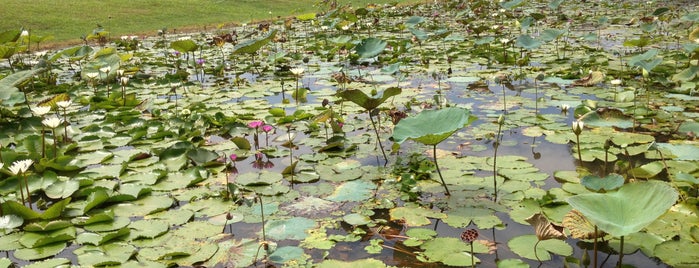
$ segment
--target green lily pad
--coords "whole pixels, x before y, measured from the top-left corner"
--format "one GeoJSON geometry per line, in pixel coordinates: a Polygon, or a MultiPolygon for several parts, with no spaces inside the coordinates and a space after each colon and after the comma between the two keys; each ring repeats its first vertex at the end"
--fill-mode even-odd
{"type": "Polygon", "coordinates": [[[277,248],[269,257],[269,260],[275,263],[280,264],[284,264],[294,260],[306,260],[306,255],[303,249],[298,247],[292,246],[286,246],[277,248]]]}
{"type": "Polygon", "coordinates": [[[375,184],[369,181],[357,180],[346,182],[338,186],[332,194],[325,199],[336,202],[357,201],[362,201],[367,200],[373,195],[373,191],[377,188],[375,184]]]}
{"type": "Polygon", "coordinates": [[[67,244],[63,242],[58,242],[60,243],[56,243],[35,248],[24,248],[15,250],[13,254],[14,257],[21,260],[30,261],[42,259],[54,256],[64,250],[67,246],[67,244]]]}
{"type": "Polygon", "coordinates": [[[453,227],[458,228],[464,228],[473,223],[478,226],[479,229],[489,229],[503,224],[501,220],[496,216],[493,210],[483,208],[469,207],[461,207],[447,211],[447,216],[444,220],[444,222],[453,227]]]}
{"type": "Polygon", "coordinates": [[[550,253],[557,254],[563,256],[570,256],[573,252],[573,248],[564,241],[555,239],[544,240],[540,241],[536,247],[536,254],[534,247],[538,240],[535,235],[523,235],[512,238],[507,244],[510,249],[519,256],[529,259],[537,260],[537,255],[539,260],[544,261],[551,260],[552,257],[550,253]]]}
{"type": "Polygon", "coordinates": [[[375,259],[361,259],[363,260],[351,261],[330,260],[326,260],[318,264],[317,268],[352,268],[356,267],[371,268],[383,268],[387,267],[383,262],[375,259]]]}
{"type": "Polygon", "coordinates": [[[625,180],[621,175],[617,174],[610,174],[605,177],[601,178],[598,176],[592,175],[588,175],[582,178],[580,183],[592,191],[599,192],[600,190],[609,191],[616,189],[620,187],[624,184],[625,180]]]}
{"type": "Polygon", "coordinates": [[[119,243],[110,243],[102,246],[95,246],[87,245],[77,249],[73,253],[77,255],[78,263],[83,266],[94,266],[115,265],[119,265],[126,262],[132,256],[137,253],[137,249],[133,246],[119,243]]]}
{"type": "MultiPolygon", "coordinates": [[[[458,238],[448,237],[440,237],[422,244],[420,248],[425,251],[420,254],[429,262],[440,262],[449,266],[472,266],[472,257],[470,254],[470,247],[458,238]]],[[[487,249],[482,245],[478,243],[474,243],[474,253],[484,253],[483,250],[487,253],[487,249]]],[[[475,257],[473,258],[476,263],[480,262],[479,258],[475,257]]]]}
{"type": "Polygon", "coordinates": [[[305,218],[295,217],[290,219],[284,220],[271,221],[267,222],[266,227],[266,232],[267,238],[277,240],[284,240],[288,239],[295,240],[304,240],[307,236],[306,231],[312,228],[316,225],[315,221],[305,218]]]}
{"type": "Polygon", "coordinates": [[[265,185],[269,185],[277,183],[281,181],[284,177],[279,173],[266,171],[264,170],[260,172],[251,172],[242,174],[236,178],[236,182],[242,185],[250,186],[265,185]]]}
{"type": "Polygon", "coordinates": [[[672,240],[666,241],[656,246],[654,250],[655,255],[664,262],[674,267],[696,267],[699,263],[699,243],[691,242],[687,240],[681,239],[679,240],[672,240]]]}
{"type": "Polygon", "coordinates": [[[601,230],[617,237],[623,236],[637,232],[651,223],[667,211],[675,203],[678,198],[678,194],[675,189],[670,186],[666,183],[657,181],[642,182],[630,183],[623,186],[617,191],[603,194],[598,193],[584,194],[575,196],[568,198],[569,204],[584,215],[601,230]]]}
{"type": "Polygon", "coordinates": [[[431,222],[429,218],[442,219],[446,218],[446,214],[433,210],[421,207],[407,206],[402,207],[398,207],[390,210],[390,215],[392,220],[403,220],[410,226],[421,226],[430,224],[431,222]]]}
{"type": "MultiPolygon", "coordinates": [[[[64,258],[51,258],[53,259],[49,259],[32,263],[22,267],[29,268],[45,268],[62,267],[71,263],[72,262],[68,259],[64,258]]],[[[0,265],[1,268],[3,266],[1,265],[0,265]]]]}
{"type": "Polygon", "coordinates": [[[633,127],[633,118],[624,114],[621,110],[608,108],[609,109],[599,109],[591,111],[585,114],[578,119],[582,120],[586,125],[600,127],[614,127],[618,128],[627,129],[633,127]]]}

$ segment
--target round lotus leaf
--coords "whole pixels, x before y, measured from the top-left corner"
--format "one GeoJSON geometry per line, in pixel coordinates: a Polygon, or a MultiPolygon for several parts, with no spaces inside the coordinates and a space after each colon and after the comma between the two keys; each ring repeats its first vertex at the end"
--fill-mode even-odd
{"type": "Polygon", "coordinates": [[[472,116],[469,110],[461,108],[452,107],[436,110],[425,110],[415,116],[402,119],[394,128],[393,138],[394,142],[401,143],[408,139],[411,139],[427,145],[434,145],[438,144],[458,130],[471,123],[476,120],[476,117],[472,116]]]}
{"type": "Polygon", "coordinates": [[[323,261],[323,262],[318,264],[317,268],[352,268],[356,267],[371,268],[383,268],[388,267],[383,262],[375,259],[361,259],[363,260],[352,261],[328,260],[323,261]]]}
{"type": "Polygon", "coordinates": [[[292,260],[304,260],[306,257],[306,255],[303,248],[292,246],[287,246],[283,247],[279,247],[269,256],[269,260],[275,263],[282,264],[286,263],[292,260]]]}
{"type": "Polygon", "coordinates": [[[571,206],[580,212],[600,229],[616,237],[623,236],[640,231],[666,212],[678,200],[678,194],[676,190],[666,183],[658,181],[648,181],[646,182],[637,182],[624,185],[618,191],[601,194],[597,193],[583,194],[571,197],[567,200],[571,206]]]}
{"type": "Polygon", "coordinates": [[[294,217],[294,218],[283,220],[270,221],[265,224],[266,228],[266,234],[268,239],[279,240],[279,241],[288,239],[295,240],[301,240],[305,239],[307,235],[306,231],[312,228],[316,225],[315,221],[307,218],[298,217],[294,217]]]}

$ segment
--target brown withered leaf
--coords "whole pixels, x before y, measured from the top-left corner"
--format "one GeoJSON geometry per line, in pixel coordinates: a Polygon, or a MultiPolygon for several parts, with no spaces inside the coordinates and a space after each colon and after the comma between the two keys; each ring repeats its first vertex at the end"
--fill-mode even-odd
{"type": "Polygon", "coordinates": [[[550,222],[542,213],[537,213],[524,220],[534,227],[536,236],[540,240],[558,239],[562,240],[566,239],[566,235],[563,231],[564,227],[550,222]]]}

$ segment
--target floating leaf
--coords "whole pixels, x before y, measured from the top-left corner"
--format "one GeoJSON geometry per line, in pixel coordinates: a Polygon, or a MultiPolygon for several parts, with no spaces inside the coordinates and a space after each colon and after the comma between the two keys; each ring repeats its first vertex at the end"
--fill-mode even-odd
{"type": "Polygon", "coordinates": [[[614,190],[620,187],[624,184],[625,180],[622,176],[618,174],[612,173],[603,178],[593,175],[588,175],[582,178],[580,183],[590,190],[597,192],[601,190],[608,191],[614,190]]]}
{"type": "Polygon", "coordinates": [[[638,231],[650,224],[664,213],[674,204],[678,198],[678,192],[666,183],[657,181],[642,182],[630,183],[623,186],[617,191],[603,194],[597,193],[584,194],[575,196],[568,198],[569,204],[584,215],[601,230],[606,232],[616,237],[624,236],[638,231]]]}
{"type": "Polygon", "coordinates": [[[406,207],[398,207],[390,210],[391,220],[403,220],[410,226],[421,226],[426,225],[432,223],[428,218],[443,219],[447,215],[439,212],[421,207],[404,206],[406,207]]]}
{"type": "Polygon", "coordinates": [[[27,261],[38,260],[54,256],[64,250],[67,246],[67,244],[63,242],[58,242],[60,243],[56,243],[35,248],[24,248],[15,250],[13,254],[15,258],[27,261]]]}
{"type": "Polygon", "coordinates": [[[271,221],[267,222],[266,227],[266,234],[268,238],[276,240],[284,240],[288,239],[295,240],[304,240],[307,236],[306,231],[312,228],[316,225],[315,221],[305,218],[299,217],[295,217],[290,219],[284,220],[271,221]]]}
{"type": "Polygon", "coordinates": [[[516,254],[522,257],[529,259],[536,260],[537,258],[542,261],[552,260],[551,253],[557,254],[563,256],[570,256],[573,252],[572,247],[564,241],[555,239],[543,240],[539,241],[538,239],[535,235],[521,235],[523,236],[518,236],[511,239],[507,242],[508,247],[516,254]],[[535,248],[534,245],[538,242],[539,242],[535,248]],[[536,250],[536,253],[533,251],[536,250]]]}
{"type": "Polygon", "coordinates": [[[359,180],[352,181],[346,182],[337,187],[332,195],[328,196],[327,199],[333,201],[337,202],[356,201],[356,202],[368,200],[373,194],[373,192],[376,188],[375,184],[369,181],[359,180]]]}
{"type": "Polygon", "coordinates": [[[192,52],[196,51],[199,47],[193,40],[189,39],[184,39],[186,40],[178,40],[171,43],[170,46],[173,49],[182,53],[185,53],[192,52]]]}

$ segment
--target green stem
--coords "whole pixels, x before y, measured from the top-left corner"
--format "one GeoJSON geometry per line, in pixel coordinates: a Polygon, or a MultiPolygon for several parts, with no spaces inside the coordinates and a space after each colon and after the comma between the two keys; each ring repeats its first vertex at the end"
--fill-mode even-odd
{"type": "Polygon", "coordinates": [[[583,161],[581,155],[580,145],[579,136],[581,135],[577,134],[576,137],[576,141],[578,156],[580,163],[581,168],[583,165],[583,161]]]}
{"type": "Polygon", "coordinates": [[[472,266],[470,267],[475,268],[475,262],[473,253],[474,251],[473,246],[473,242],[471,242],[470,245],[470,251],[472,266]]]}
{"type": "Polygon", "coordinates": [[[620,254],[619,258],[618,267],[622,267],[622,262],[624,254],[624,250],[623,252],[624,246],[624,236],[621,236],[620,239],[620,254]]]}
{"type": "Polygon", "coordinates": [[[538,245],[541,240],[537,240],[537,241],[534,246],[534,253],[537,260],[540,264],[542,262],[538,256],[537,251],[537,247],[538,245]]]}
{"type": "Polygon", "coordinates": [[[437,157],[436,145],[433,145],[433,156],[435,165],[439,176],[443,186],[444,186],[446,193],[446,195],[450,195],[450,192],[444,180],[442,175],[438,164],[437,157]]]}
{"type": "Polygon", "coordinates": [[[593,255],[593,259],[594,263],[593,264],[593,268],[595,268],[597,267],[598,259],[598,236],[597,238],[598,233],[597,229],[597,225],[595,225],[594,228],[594,235],[593,248],[594,252],[593,255]]]}
{"type": "MultiPolygon", "coordinates": [[[[368,111],[368,114],[373,127],[376,135],[379,146],[385,161],[384,166],[386,166],[388,162],[388,160],[383,147],[376,124],[371,115],[371,111],[368,111]]],[[[441,178],[441,173],[440,176],[441,178]]]]}
{"type": "Polygon", "coordinates": [[[264,217],[264,213],[263,204],[261,196],[258,195],[257,197],[260,203],[261,216],[262,222],[262,231],[263,241],[267,242],[266,238],[265,221],[264,217]]]}
{"type": "Polygon", "coordinates": [[[23,176],[26,190],[27,194],[27,199],[29,206],[30,210],[32,207],[32,203],[30,193],[28,186],[28,179],[26,175],[26,174],[23,173],[23,176]]]}

